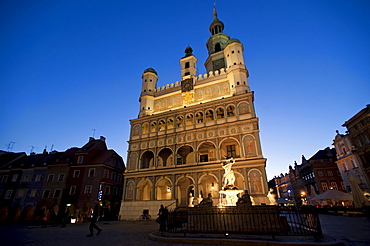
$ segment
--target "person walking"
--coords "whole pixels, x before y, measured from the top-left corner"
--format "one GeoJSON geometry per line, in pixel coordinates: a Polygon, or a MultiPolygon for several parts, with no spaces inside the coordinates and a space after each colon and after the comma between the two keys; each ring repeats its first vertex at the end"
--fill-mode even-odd
{"type": "Polygon", "coordinates": [[[68,221],[69,216],[70,212],[68,205],[67,207],[66,205],[64,210],[61,214],[61,228],[65,228],[68,221]]]}
{"type": "Polygon", "coordinates": [[[49,220],[50,220],[50,212],[51,211],[47,210],[44,215],[43,217],[42,224],[42,228],[46,228],[49,220]]]}
{"type": "Polygon", "coordinates": [[[168,209],[162,205],[161,204],[158,215],[159,217],[160,229],[158,230],[162,231],[165,231],[166,229],[166,225],[168,214],[168,209]]]}
{"type": "Polygon", "coordinates": [[[100,202],[101,201],[97,200],[95,201],[95,205],[92,212],[91,219],[89,227],[90,234],[86,235],[86,237],[92,237],[93,235],[93,229],[95,229],[97,230],[97,234],[95,235],[99,235],[102,231],[96,224],[97,221],[100,213],[100,202]]]}

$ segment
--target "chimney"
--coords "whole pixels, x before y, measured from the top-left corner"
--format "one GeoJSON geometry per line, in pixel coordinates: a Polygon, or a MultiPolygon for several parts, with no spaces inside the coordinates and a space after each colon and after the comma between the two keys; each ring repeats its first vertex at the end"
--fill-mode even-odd
{"type": "Polygon", "coordinates": [[[104,136],[100,136],[100,140],[104,142],[105,142],[106,138],[104,136]]]}
{"type": "Polygon", "coordinates": [[[89,142],[95,140],[93,137],[89,137],[89,142]]]}

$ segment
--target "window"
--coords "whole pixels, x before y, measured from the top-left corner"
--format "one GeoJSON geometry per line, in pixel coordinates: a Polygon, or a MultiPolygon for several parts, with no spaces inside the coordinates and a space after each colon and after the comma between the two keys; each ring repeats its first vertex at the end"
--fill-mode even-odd
{"type": "Polygon", "coordinates": [[[14,174],[12,177],[12,181],[11,179],[12,182],[16,182],[18,178],[18,174],[14,174]]]}
{"type": "Polygon", "coordinates": [[[351,160],[353,167],[353,168],[357,168],[358,167],[355,161],[353,160],[351,160]]]}
{"type": "Polygon", "coordinates": [[[110,193],[110,186],[106,186],[105,189],[105,195],[109,195],[110,193]]]}
{"type": "Polygon", "coordinates": [[[54,196],[52,197],[56,198],[59,198],[61,194],[61,189],[56,189],[54,192],[54,196]]]}
{"type": "Polygon", "coordinates": [[[79,164],[83,163],[84,157],[85,156],[79,156],[78,159],[77,163],[79,164]]]}
{"type": "Polygon", "coordinates": [[[346,190],[346,188],[343,181],[342,183],[341,181],[341,184],[342,190],[346,190]]]}
{"type": "Polygon", "coordinates": [[[338,187],[336,182],[331,182],[331,188],[335,190],[338,190],[338,187]]]}
{"type": "Polygon", "coordinates": [[[109,171],[108,170],[104,170],[104,178],[108,178],[109,176],[109,171]]]}
{"type": "Polygon", "coordinates": [[[30,197],[36,197],[37,191],[37,189],[32,189],[30,193],[30,197]]]}
{"type": "Polygon", "coordinates": [[[185,69],[190,67],[190,63],[188,62],[186,62],[185,65],[185,69]]]}
{"type": "Polygon", "coordinates": [[[80,174],[80,170],[74,170],[73,178],[78,178],[80,174]]]}
{"type": "Polygon", "coordinates": [[[54,178],[55,175],[53,174],[49,174],[48,177],[48,182],[53,182],[54,178]]]}
{"type": "Polygon", "coordinates": [[[321,183],[322,187],[323,191],[324,191],[328,190],[328,186],[326,182],[323,182],[321,183]]]}
{"type": "Polygon", "coordinates": [[[37,182],[41,181],[42,174],[41,176],[41,174],[37,174],[35,177],[35,182],[37,182]]]}
{"type": "Polygon", "coordinates": [[[23,197],[25,192],[23,189],[19,189],[21,190],[18,190],[18,194],[17,197],[23,197]]]}
{"type": "Polygon", "coordinates": [[[204,155],[200,155],[200,162],[208,162],[208,155],[206,154],[204,155]]]}
{"type": "Polygon", "coordinates": [[[4,199],[10,199],[12,195],[13,191],[14,190],[7,190],[6,194],[5,195],[4,199]]]}
{"type": "Polygon", "coordinates": [[[45,199],[49,198],[51,190],[49,189],[45,189],[43,193],[42,198],[45,199]]]}
{"type": "Polygon", "coordinates": [[[343,167],[345,171],[348,171],[348,169],[345,163],[343,163],[343,167]]]}
{"type": "Polygon", "coordinates": [[[112,193],[114,193],[111,195],[117,195],[118,193],[117,187],[113,187],[112,193]]]}
{"type": "Polygon", "coordinates": [[[95,176],[95,168],[90,168],[88,173],[88,177],[91,178],[95,176]]]}
{"type": "Polygon", "coordinates": [[[8,179],[8,175],[4,175],[2,178],[1,183],[6,183],[8,179]]]}
{"type": "Polygon", "coordinates": [[[323,175],[324,177],[324,172],[322,171],[318,171],[318,175],[322,177],[323,175]]]}
{"type": "Polygon", "coordinates": [[[29,180],[29,175],[25,175],[23,178],[23,182],[28,182],[29,180]]]}
{"type": "Polygon", "coordinates": [[[118,174],[118,181],[121,182],[122,180],[122,175],[120,174],[118,174]]]}
{"type": "Polygon", "coordinates": [[[92,185],[86,185],[85,188],[85,194],[91,194],[92,192],[92,185]]]}
{"type": "Polygon", "coordinates": [[[116,173],[114,172],[113,171],[111,177],[112,175],[111,179],[113,180],[116,180],[116,173]]]}
{"type": "Polygon", "coordinates": [[[217,52],[221,51],[221,44],[219,43],[218,42],[215,46],[215,52],[217,52]]]}
{"type": "Polygon", "coordinates": [[[332,170],[327,170],[328,177],[329,176],[333,176],[333,174],[332,170]]]}
{"type": "Polygon", "coordinates": [[[70,188],[69,195],[75,195],[76,191],[76,185],[72,185],[70,188]]]}
{"type": "Polygon", "coordinates": [[[62,174],[59,174],[58,181],[62,182],[63,181],[64,181],[65,174],[64,173],[60,173],[62,174]]]}
{"type": "Polygon", "coordinates": [[[235,145],[228,145],[226,146],[227,152],[227,157],[235,157],[236,155],[236,150],[235,145]]]}

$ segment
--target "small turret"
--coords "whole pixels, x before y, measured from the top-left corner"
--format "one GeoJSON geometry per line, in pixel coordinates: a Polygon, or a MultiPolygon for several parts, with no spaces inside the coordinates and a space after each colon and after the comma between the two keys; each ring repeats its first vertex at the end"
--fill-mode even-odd
{"type": "Polygon", "coordinates": [[[250,92],[250,88],[248,82],[249,73],[244,63],[243,53],[244,49],[242,45],[239,40],[235,39],[231,39],[228,44],[225,48],[223,52],[226,59],[228,78],[236,95],[242,94],[250,92]]]}
{"type": "Polygon", "coordinates": [[[186,75],[196,76],[196,69],[197,71],[196,65],[197,59],[192,53],[192,49],[189,44],[188,46],[185,50],[185,55],[181,60],[180,58],[181,72],[181,77],[188,76],[186,75]]]}
{"type": "Polygon", "coordinates": [[[154,95],[156,90],[155,90],[158,78],[157,72],[152,68],[149,68],[144,70],[144,72],[142,76],[142,90],[140,98],[140,110],[139,117],[144,117],[142,116],[150,115],[153,110],[154,106],[154,95]]]}

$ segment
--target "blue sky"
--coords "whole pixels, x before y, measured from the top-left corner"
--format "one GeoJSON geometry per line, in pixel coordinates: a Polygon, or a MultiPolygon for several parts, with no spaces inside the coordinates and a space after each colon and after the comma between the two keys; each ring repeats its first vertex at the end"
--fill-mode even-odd
{"type": "MultiPolygon", "coordinates": [[[[212,21],[213,0],[171,1],[29,1],[5,0],[0,2],[0,149],[5,150],[10,142],[15,142],[12,151],[29,153],[32,147],[39,154],[44,148],[62,151],[75,146],[81,148],[95,132],[95,137],[106,136],[108,148],[116,150],[126,160],[127,144],[129,137],[129,120],[137,117],[139,110],[139,97],[141,90],[141,75],[146,68],[154,67],[159,74],[158,87],[181,79],[179,60],[183,56],[186,46],[191,45],[198,60],[198,73],[205,73],[204,63],[207,57],[206,43],[210,35],[209,26],[212,21]]],[[[243,42],[245,61],[250,74],[249,83],[255,94],[255,106],[260,125],[263,154],[267,159],[268,178],[288,171],[288,166],[296,161],[300,163],[301,154],[309,158],[317,151],[331,145],[337,129],[344,133],[343,123],[370,103],[370,2],[340,0],[274,1],[218,0],[217,4],[218,18],[225,23],[224,33],[243,42]]]]}

